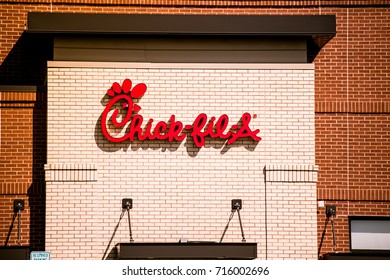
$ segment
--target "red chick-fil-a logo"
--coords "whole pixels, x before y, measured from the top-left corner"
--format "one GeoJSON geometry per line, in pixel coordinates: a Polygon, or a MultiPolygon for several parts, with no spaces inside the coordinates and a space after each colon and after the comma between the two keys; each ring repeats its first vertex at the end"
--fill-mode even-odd
{"type": "Polygon", "coordinates": [[[114,82],[107,93],[112,99],[107,104],[102,114],[101,125],[102,132],[105,138],[112,142],[119,143],[127,140],[132,141],[136,138],[140,140],[166,140],[170,142],[177,141],[182,141],[188,136],[192,137],[195,145],[200,148],[204,146],[206,137],[210,137],[214,139],[220,139],[227,140],[227,144],[232,144],[237,140],[243,138],[250,138],[257,142],[262,138],[256,135],[261,131],[258,129],[252,130],[249,126],[252,117],[248,112],[243,113],[240,124],[232,125],[228,130],[229,118],[226,114],[221,115],[218,119],[214,116],[209,119],[205,113],[202,113],[197,116],[192,124],[185,124],[176,120],[175,115],[171,115],[168,122],[160,121],[155,124],[153,129],[153,119],[149,119],[143,128],[144,117],[138,113],[142,108],[132,100],[141,98],[147,90],[147,86],[143,83],[137,84],[132,89],[132,83],[130,79],[125,79],[122,84],[114,82]],[[108,127],[110,119],[113,126],[119,129],[127,127],[126,134],[120,136],[110,134],[108,127]],[[120,110],[118,107],[118,103],[122,102],[122,108],[126,111],[119,119],[120,110]],[[114,111],[109,118],[109,113],[113,110],[114,111]]]}

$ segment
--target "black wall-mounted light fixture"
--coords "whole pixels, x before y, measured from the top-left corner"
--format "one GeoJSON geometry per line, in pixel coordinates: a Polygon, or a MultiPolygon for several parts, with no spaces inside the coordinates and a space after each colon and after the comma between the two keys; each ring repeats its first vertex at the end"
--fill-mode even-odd
{"type": "Polygon", "coordinates": [[[327,205],[326,208],[326,217],[329,218],[333,216],[336,216],[336,206],[334,205],[327,205]]]}
{"type": "Polygon", "coordinates": [[[232,211],[235,210],[241,210],[242,208],[242,200],[240,199],[233,199],[231,202],[232,211]]]}
{"type": "Polygon", "coordinates": [[[119,221],[115,227],[114,231],[109,242],[103,255],[102,260],[106,259],[107,254],[110,248],[111,242],[112,242],[114,238],[118,228],[119,228],[120,224],[121,221],[124,216],[127,210],[129,227],[130,241],[131,243],[135,241],[133,240],[132,235],[131,222],[130,215],[130,211],[133,207],[133,199],[131,198],[123,198],[121,203],[122,209],[122,211],[120,216],[119,221]]]}
{"type": "Polygon", "coordinates": [[[122,208],[123,210],[132,209],[133,204],[133,200],[130,198],[123,198],[122,201],[122,208]]]}
{"type": "Polygon", "coordinates": [[[241,208],[242,210],[242,200],[240,199],[232,199],[231,204],[231,214],[229,218],[228,222],[225,228],[221,238],[220,241],[221,244],[231,221],[233,217],[235,212],[237,212],[239,219],[240,226],[242,238],[242,242],[246,242],[245,236],[244,235],[242,223],[240,213],[241,208]]]}
{"type": "Polygon", "coordinates": [[[131,210],[133,206],[133,202],[132,198],[123,198],[122,200],[122,204],[123,214],[125,210],[126,212],[127,210],[128,217],[129,227],[130,243],[134,242],[132,235],[131,221],[130,214],[130,210],[131,210]]]}
{"type": "Polygon", "coordinates": [[[19,200],[14,200],[13,207],[14,205],[14,212],[16,216],[17,214],[18,220],[18,245],[21,246],[21,210],[22,212],[25,208],[25,205],[24,200],[23,200],[17,199],[19,200]]]}
{"type": "Polygon", "coordinates": [[[14,200],[13,204],[14,208],[14,212],[17,213],[20,211],[23,211],[25,209],[25,205],[24,200],[22,200],[16,199],[18,200],[14,200]]]}
{"type": "Polygon", "coordinates": [[[336,215],[336,206],[334,205],[327,205],[326,208],[325,212],[326,216],[325,224],[321,239],[320,245],[318,251],[318,257],[320,257],[320,254],[323,242],[325,236],[326,230],[329,220],[331,220],[332,229],[332,233],[334,249],[334,253],[337,253],[337,245],[336,241],[335,232],[334,218],[336,215]]]}

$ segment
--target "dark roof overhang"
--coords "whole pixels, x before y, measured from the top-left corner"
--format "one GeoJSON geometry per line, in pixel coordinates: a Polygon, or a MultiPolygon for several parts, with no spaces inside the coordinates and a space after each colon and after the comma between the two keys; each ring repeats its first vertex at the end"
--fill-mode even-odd
{"type": "Polygon", "coordinates": [[[334,15],[178,15],[156,14],[92,14],[70,13],[44,13],[30,12],[28,16],[27,32],[31,33],[60,34],[81,34],[104,35],[120,34],[154,36],[189,36],[214,37],[218,36],[241,37],[292,37],[306,38],[308,49],[308,57],[315,57],[323,46],[336,34],[336,19],[334,15]]]}

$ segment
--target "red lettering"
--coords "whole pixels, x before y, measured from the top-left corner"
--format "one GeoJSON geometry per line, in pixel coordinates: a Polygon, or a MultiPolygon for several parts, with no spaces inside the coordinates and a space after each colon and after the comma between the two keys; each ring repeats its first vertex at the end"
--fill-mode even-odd
{"type": "MultiPolygon", "coordinates": [[[[213,138],[217,138],[217,136],[214,132],[214,126],[215,118],[213,115],[213,118],[212,116],[208,122],[207,127],[205,129],[205,133],[206,137],[208,135],[213,138]]],[[[207,114],[206,116],[206,121],[207,119],[207,114]]]]}
{"type": "Polygon", "coordinates": [[[107,122],[108,122],[107,118],[109,113],[112,109],[112,108],[115,104],[117,102],[121,99],[125,99],[123,105],[127,105],[128,110],[127,111],[126,115],[121,122],[117,121],[118,117],[119,109],[115,109],[111,117],[111,120],[114,126],[119,128],[122,127],[127,124],[127,123],[130,119],[132,114],[132,109],[133,102],[130,96],[124,95],[118,95],[113,98],[107,105],[102,114],[101,125],[103,135],[110,141],[113,142],[117,143],[122,142],[126,140],[128,136],[126,135],[117,138],[110,135],[110,134],[107,129],[107,122]]]}
{"type": "Polygon", "coordinates": [[[222,139],[227,139],[231,136],[231,132],[228,131],[225,135],[224,132],[226,129],[228,125],[229,121],[229,117],[225,114],[223,114],[218,120],[215,126],[216,133],[217,137],[221,138],[222,139]]]}
{"type": "Polygon", "coordinates": [[[193,124],[193,130],[191,134],[191,135],[193,138],[194,142],[197,147],[201,147],[204,146],[205,142],[205,139],[204,139],[207,134],[204,132],[202,132],[202,130],[205,126],[207,122],[207,115],[203,113],[204,114],[199,114],[197,118],[195,120],[193,124]]]}
{"type": "Polygon", "coordinates": [[[151,131],[153,120],[154,119],[150,119],[147,124],[145,130],[144,138],[145,136],[145,138],[150,140],[154,140],[156,138],[152,135],[151,131]]]}
{"type": "Polygon", "coordinates": [[[258,137],[257,134],[261,131],[258,129],[254,131],[253,131],[249,128],[249,124],[251,120],[251,115],[248,113],[244,113],[241,120],[242,121],[242,125],[237,132],[233,133],[231,138],[229,139],[227,143],[230,144],[234,143],[237,139],[242,138],[247,138],[249,137],[256,141],[261,141],[261,137],[258,137]]]}
{"type": "Polygon", "coordinates": [[[169,123],[170,124],[168,132],[168,138],[169,142],[178,141],[182,141],[185,139],[186,135],[185,133],[182,133],[183,129],[183,123],[178,121],[175,121],[175,117],[173,114],[170,118],[169,123]]]}
{"type": "Polygon", "coordinates": [[[261,141],[261,137],[257,136],[260,131],[259,129],[251,130],[250,125],[251,119],[251,115],[247,112],[242,115],[241,121],[241,125],[232,125],[229,131],[228,128],[229,123],[229,117],[225,114],[221,115],[218,120],[213,116],[208,121],[208,116],[204,113],[199,114],[194,121],[192,125],[185,125],[181,122],[176,120],[175,115],[171,115],[169,122],[159,121],[152,130],[154,120],[150,118],[143,130],[143,116],[139,114],[134,114],[141,110],[141,107],[133,103],[132,97],[136,98],[140,98],[146,90],[146,85],[142,84],[136,85],[131,92],[131,80],[126,79],[121,86],[117,83],[113,84],[112,88],[107,91],[108,96],[113,97],[107,105],[102,114],[101,123],[102,132],[105,138],[112,142],[117,143],[129,140],[139,139],[140,141],[157,139],[162,140],[168,140],[169,142],[178,141],[183,141],[187,136],[185,129],[193,139],[194,143],[197,147],[203,147],[205,144],[205,138],[210,137],[214,139],[227,139],[227,144],[231,144],[242,138],[251,138],[255,141],[261,141]],[[126,126],[128,130],[126,134],[117,137],[111,134],[108,128],[110,121],[115,128],[124,130],[126,126]],[[122,102],[122,109],[117,105],[122,102]],[[108,116],[113,109],[111,117],[108,116]]]}
{"type": "Polygon", "coordinates": [[[164,135],[163,133],[166,132],[168,126],[166,125],[168,124],[163,121],[159,121],[161,122],[158,122],[154,130],[154,137],[160,140],[164,140],[168,138],[168,135],[165,133],[164,135]]]}
{"type": "Polygon", "coordinates": [[[142,141],[146,139],[147,138],[142,135],[143,130],[141,126],[142,126],[143,118],[141,115],[135,115],[131,121],[130,123],[128,135],[129,140],[132,141],[136,138],[136,135],[138,135],[138,139],[142,141]]]}

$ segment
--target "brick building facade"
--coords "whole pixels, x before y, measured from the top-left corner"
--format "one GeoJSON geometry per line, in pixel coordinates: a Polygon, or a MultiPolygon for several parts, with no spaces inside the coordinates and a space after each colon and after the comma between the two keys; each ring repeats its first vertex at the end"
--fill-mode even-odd
{"type": "MultiPolygon", "coordinates": [[[[48,104],[48,92],[59,92],[55,87],[55,78],[85,71],[72,64],[46,64],[54,58],[48,47],[52,43],[50,37],[40,34],[33,36],[25,31],[29,12],[147,14],[282,15],[336,15],[336,35],[321,50],[312,62],[313,70],[314,109],[313,120],[315,127],[315,149],[311,159],[299,163],[319,166],[316,181],[316,200],[338,207],[335,225],[338,250],[347,253],[350,245],[348,216],[390,216],[389,161],[389,122],[390,98],[388,94],[389,84],[389,1],[143,1],[131,1],[127,4],[122,1],[43,1],[4,1],[0,3],[1,13],[0,83],[2,87],[0,105],[1,146],[0,175],[0,240],[5,243],[8,238],[8,245],[16,245],[16,230],[8,237],[13,215],[13,200],[24,199],[26,206],[22,214],[22,245],[29,245],[32,250],[49,249],[55,253],[56,238],[70,239],[65,233],[59,237],[59,229],[70,234],[73,229],[53,226],[56,215],[48,217],[48,213],[61,211],[53,206],[56,195],[52,180],[47,178],[56,162],[51,161],[56,153],[50,142],[66,143],[66,137],[73,138],[65,132],[63,141],[50,134],[52,122],[50,106],[61,106],[61,102],[48,104]]],[[[290,248],[286,245],[274,250],[288,234],[275,231],[273,237],[271,223],[267,233],[270,240],[267,256],[259,251],[259,258],[314,258],[313,249],[305,251],[309,245],[294,232],[296,244],[290,248]]],[[[101,73],[96,79],[89,72],[82,76],[105,82],[97,88],[101,91],[109,87],[108,81],[120,81],[129,67],[122,64],[109,79],[101,73]]],[[[319,248],[326,217],[324,207],[317,207],[316,217],[301,226],[309,225],[316,218],[317,241],[314,247],[319,248]]],[[[171,231],[155,231],[155,240],[181,237],[172,226],[171,231]]],[[[332,237],[328,230],[321,248],[320,255],[333,251],[332,237]]],[[[61,249],[58,258],[97,258],[102,254],[72,255],[61,249]]],[[[113,189],[106,207],[125,196],[128,192],[113,189]]],[[[196,238],[214,239],[219,234],[222,223],[216,232],[199,233],[196,238]]],[[[116,216],[113,208],[107,219],[107,233],[113,229],[116,216]]],[[[153,222],[156,227],[175,224],[175,217],[168,217],[158,225],[157,216],[153,222]]],[[[253,221],[255,229],[249,235],[264,235],[264,230],[253,221]]],[[[107,234],[99,236],[100,247],[105,248],[107,234]]],[[[106,71],[101,65],[94,65],[92,72],[106,71]]],[[[279,201],[268,197],[270,210],[279,201]]],[[[303,215],[292,219],[290,223],[299,223],[300,219],[306,219],[303,215]]],[[[256,208],[258,203],[247,196],[247,200],[256,208]]],[[[90,158],[91,164],[87,169],[94,169],[94,158],[90,158]]],[[[189,212],[189,206],[182,205],[183,212],[189,212]]],[[[150,101],[150,106],[158,112],[159,108],[150,101]]],[[[201,216],[192,221],[201,225],[201,216]]],[[[291,164],[283,160],[278,162],[279,169],[282,164],[291,164]]],[[[254,177],[248,164],[247,175],[254,177]]],[[[315,212],[316,203],[307,208],[315,212]]],[[[184,71],[182,66],[170,72],[184,71]]],[[[97,230],[91,222],[89,231],[97,230]]],[[[85,243],[89,236],[79,236],[85,243]]],[[[291,155],[299,158],[299,150],[291,155]]],[[[184,184],[184,175],[177,179],[184,184]]],[[[262,127],[259,119],[257,124],[261,130],[266,128],[262,127]]],[[[100,225],[98,231],[104,231],[104,225],[100,225]]],[[[146,75],[152,85],[154,79],[146,75]]],[[[283,190],[283,184],[274,188],[283,190]]],[[[148,213],[138,213],[145,218],[148,213]]],[[[137,182],[141,189],[144,182],[137,182]]],[[[68,81],[77,81],[75,76],[68,81]]],[[[160,188],[168,192],[167,186],[160,188]]],[[[252,218],[248,217],[249,228],[252,218]]],[[[136,82],[143,82],[140,76],[136,82]]],[[[310,182],[303,182],[309,188],[310,182]]],[[[150,160],[147,156],[139,159],[150,160]]],[[[264,149],[260,143],[257,148],[264,149]]],[[[152,229],[147,225],[145,231],[152,229]]],[[[74,189],[84,187],[76,185],[74,189]]],[[[106,183],[101,185],[102,191],[106,183]]],[[[100,200],[107,198],[103,195],[100,200]]]]}

